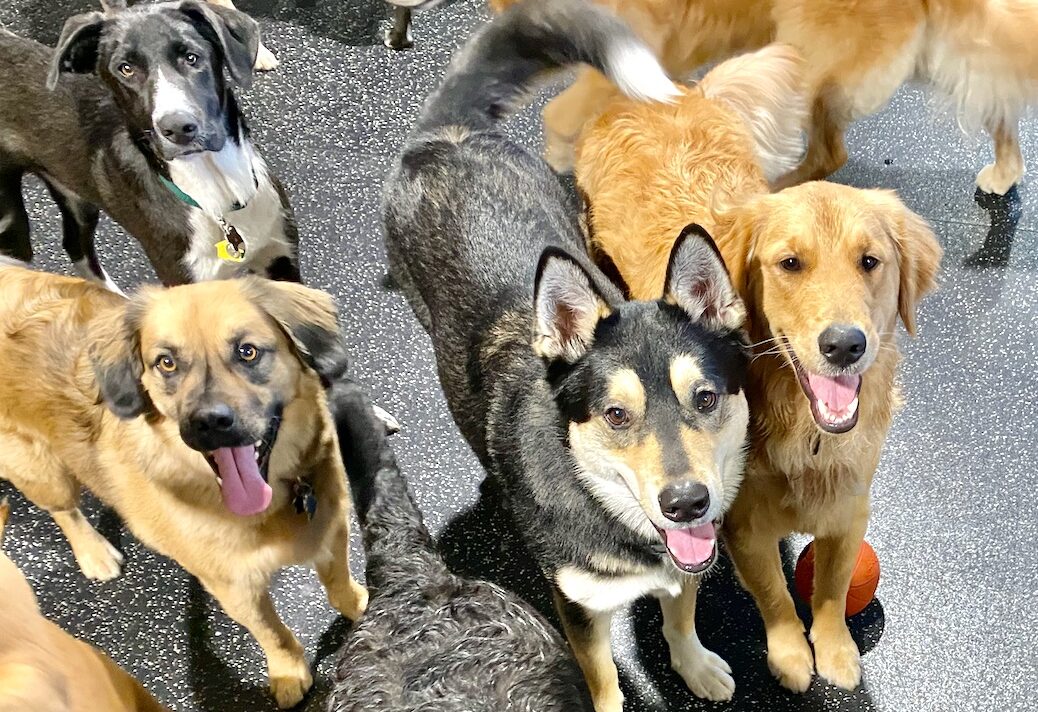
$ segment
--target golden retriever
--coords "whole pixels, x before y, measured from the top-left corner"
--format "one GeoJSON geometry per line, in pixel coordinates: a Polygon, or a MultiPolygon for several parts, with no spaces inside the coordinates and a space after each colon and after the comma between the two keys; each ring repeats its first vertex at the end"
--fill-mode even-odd
{"type": "MultiPolygon", "coordinates": [[[[967,125],[985,128],[994,140],[995,161],[979,172],[976,183],[984,192],[1004,194],[1022,178],[1025,168],[1018,141],[1018,121],[1038,96],[1038,4],[1030,0],[861,0],[850,4],[844,0],[597,0],[620,14],[656,53],[671,76],[684,77],[704,63],[760,47],[773,40],[793,45],[804,55],[810,110],[808,151],[800,165],[777,181],[778,188],[829,176],[848,160],[843,137],[849,123],[882,109],[900,85],[914,77],[930,83],[950,99],[967,125]]],[[[594,70],[585,67],[573,85],[545,107],[546,156],[555,169],[563,172],[572,168],[573,148],[583,127],[617,92],[608,80],[594,70]]],[[[499,12],[516,0],[490,0],[491,7],[499,12]]]]}
{"type": "Polygon", "coordinates": [[[271,576],[284,566],[313,562],[333,606],[352,620],[362,613],[368,596],[349,571],[349,501],[344,471],[321,380],[340,378],[347,365],[332,298],[299,285],[252,278],[209,282],[167,289],[144,288],[130,301],[88,281],[32,271],[0,263],[0,467],[0,474],[51,515],[64,533],[85,576],[103,581],[119,575],[122,555],[87,522],[78,508],[80,487],[87,487],[117,512],[140,541],[175,560],[199,579],[230,616],[249,630],[266,654],[271,691],[282,708],[298,703],[313,681],[301,645],[278,617],[268,592],[271,576]]]}
{"type": "MultiPolygon", "coordinates": [[[[41,615],[32,589],[12,561],[0,551],[0,589],[5,597],[0,607],[0,690],[0,712],[96,712],[167,712],[140,684],[98,650],[66,633],[41,615]]],[[[7,501],[0,503],[0,538],[9,512],[7,501]]]]}
{"type": "MultiPolygon", "coordinates": [[[[666,275],[668,250],[690,219],[709,225],[748,311],[748,323],[755,350],[748,389],[751,442],[745,480],[724,522],[725,539],[741,580],[754,597],[765,622],[769,667],[784,686],[801,692],[809,686],[814,670],[839,687],[854,688],[860,680],[859,656],[844,619],[845,597],[868,519],[870,486],[899,397],[894,375],[899,358],[895,337],[898,314],[910,333],[915,333],[915,305],[933,286],[942,251],[927,224],[890,193],[814,181],[768,195],[763,162],[782,141],[785,107],[777,99],[797,86],[798,62],[787,47],[771,47],[724,63],[669,107],[617,99],[588,127],[577,149],[576,178],[588,201],[588,228],[593,249],[612,261],[634,299],[657,294],[666,275]],[[813,599],[812,654],[784,578],[777,542],[795,530],[816,535],[817,559],[813,599]]],[[[720,674],[709,698],[728,699],[734,686],[720,674]]]]}

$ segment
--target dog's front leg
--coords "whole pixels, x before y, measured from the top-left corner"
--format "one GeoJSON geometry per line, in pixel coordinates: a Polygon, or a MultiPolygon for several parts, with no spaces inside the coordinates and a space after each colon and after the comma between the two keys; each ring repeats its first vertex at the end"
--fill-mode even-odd
{"type": "Polygon", "coordinates": [[[611,651],[611,622],[614,612],[602,613],[587,610],[583,606],[569,601],[561,591],[554,589],[554,600],[565,633],[590,690],[596,712],[622,712],[624,698],[619,686],[619,675],[611,651]]]}
{"type": "Polygon", "coordinates": [[[977,185],[983,192],[1001,195],[1007,193],[1024,176],[1025,168],[1019,142],[1017,120],[1000,119],[987,122],[986,127],[994,142],[995,161],[981,169],[976,180],[977,185]]]}
{"type": "Polygon", "coordinates": [[[811,639],[814,644],[816,667],[819,674],[836,686],[849,690],[857,687],[861,676],[859,651],[848,629],[845,614],[847,593],[854,568],[857,562],[867,523],[867,514],[857,517],[848,531],[832,536],[815,539],[815,572],[812,599],[813,624],[811,630],[811,639]]]}
{"type": "Polygon", "coordinates": [[[303,647],[280,619],[274,607],[267,588],[269,581],[259,585],[246,581],[209,581],[201,581],[231,618],[246,628],[257,641],[266,656],[270,689],[279,707],[285,709],[298,704],[312,685],[312,676],[304,656],[303,647]]]}
{"type": "Polygon", "coordinates": [[[716,701],[723,701],[731,699],[735,686],[730,667],[721,657],[706,648],[699,639],[695,625],[695,613],[699,579],[689,578],[683,583],[681,593],[676,597],[659,597],[663,618],[663,633],[669,647],[672,667],[683,679],[691,691],[699,697],[716,701]]]}
{"type": "MultiPolygon", "coordinates": [[[[331,538],[331,550],[328,558],[318,561],[316,566],[319,578],[327,593],[329,601],[334,608],[351,620],[357,620],[366,608],[368,600],[368,591],[352,577],[349,562],[349,532],[348,523],[345,517],[331,538]]],[[[345,479],[345,472],[341,475],[345,479]]]]}
{"type": "Polygon", "coordinates": [[[726,542],[740,580],[753,597],[762,616],[766,632],[768,665],[772,673],[784,687],[797,692],[805,692],[810,685],[814,670],[813,652],[806,638],[803,624],[797,614],[794,603],[788,591],[778,547],[778,540],[767,534],[752,531],[749,525],[737,526],[733,521],[726,533],[726,542]]]}

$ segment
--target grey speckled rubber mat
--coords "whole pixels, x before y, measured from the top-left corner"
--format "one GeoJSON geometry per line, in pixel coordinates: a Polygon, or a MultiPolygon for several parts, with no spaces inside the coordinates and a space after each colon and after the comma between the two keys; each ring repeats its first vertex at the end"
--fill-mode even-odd
{"type": "MultiPolygon", "coordinates": [[[[817,681],[803,697],[784,692],[767,674],[760,619],[725,565],[706,582],[699,619],[704,640],[733,664],[739,689],[730,705],[698,703],[669,669],[656,604],[644,601],[617,618],[615,650],[631,712],[701,710],[1037,710],[1036,541],[1038,537],[1038,285],[1037,184],[1027,179],[1018,191],[1003,199],[976,197],[972,177],[991,156],[985,137],[966,134],[919,89],[907,88],[880,114],[855,126],[848,139],[852,160],[835,178],[856,186],[892,188],[935,225],[946,251],[940,291],[921,306],[919,339],[904,338],[906,407],[896,421],[874,485],[875,512],[868,536],[883,564],[878,600],[852,622],[864,654],[865,681],[857,692],[845,693],[817,681]]],[[[276,72],[259,77],[244,101],[258,145],[287,186],[301,227],[304,278],[341,298],[357,375],[404,426],[394,443],[429,523],[457,569],[507,583],[546,608],[546,591],[507,527],[492,491],[481,492],[482,472],[449,418],[436,377],[429,342],[399,295],[382,288],[385,265],[379,218],[379,191],[383,174],[427,93],[435,86],[451,53],[485,17],[482,4],[468,0],[416,16],[414,49],[396,54],[380,44],[389,13],[378,0],[245,0],[239,5],[262,21],[266,41],[283,63],[276,72]]],[[[85,582],[55,524],[0,482],[0,493],[13,495],[14,512],[4,547],[28,576],[48,617],[105,650],[176,711],[270,711],[260,650],[177,565],[142,548],[111,514],[91,500],[88,515],[128,555],[124,576],[106,585],[85,582]]],[[[304,709],[323,710],[334,653],[349,627],[329,607],[313,573],[292,569],[277,577],[276,605],[315,663],[317,683],[304,709]]],[[[95,6],[85,0],[3,0],[0,24],[52,45],[66,16],[95,6]]],[[[28,193],[39,265],[53,270],[69,269],[59,245],[57,209],[35,182],[28,193]]],[[[104,218],[99,249],[110,272],[124,288],[153,277],[129,238],[104,218]]],[[[508,122],[518,141],[539,151],[538,105],[508,122]]],[[[1024,150],[1032,165],[1038,157],[1038,125],[1024,126],[1024,150]]],[[[363,559],[355,540],[353,561],[359,574],[363,559]]],[[[790,559],[804,542],[791,542],[790,559]]]]}

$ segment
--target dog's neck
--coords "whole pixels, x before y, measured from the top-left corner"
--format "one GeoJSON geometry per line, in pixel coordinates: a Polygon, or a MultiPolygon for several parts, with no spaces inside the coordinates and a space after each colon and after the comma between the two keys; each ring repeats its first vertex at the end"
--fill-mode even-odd
{"type": "Polygon", "coordinates": [[[265,179],[265,166],[247,137],[228,140],[220,151],[205,151],[175,159],[166,163],[171,181],[209,214],[220,216],[246,206],[256,194],[259,180],[265,179]]]}

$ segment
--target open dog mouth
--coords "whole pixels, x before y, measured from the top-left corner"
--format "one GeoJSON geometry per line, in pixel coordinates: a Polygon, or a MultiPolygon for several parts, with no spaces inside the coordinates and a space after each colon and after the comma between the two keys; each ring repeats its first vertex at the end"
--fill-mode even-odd
{"type": "Polygon", "coordinates": [[[782,337],[786,352],[793,366],[802,389],[809,401],[812,415],[818,427],[829,433],[838,434],[847,432],[854,428],[858,422],[859,406],[858,396],[861,388],[862,378],[861,374],[832,376],[826,376],[808,372],[802,365],[786,338],[782,337]]]}
{"type": "Polygon", "coordinates": [[[654,524],[662,539],[663,545],[675,566],[686,573],[695,574],[705,572],[715,563],[717,556],[716,529],[713,521],[698,526],[679,529],[662,529],[654,524]]]}
{"type": "Polygon", "coordinates": [[[271,454],[280,426],[280,417],[274,416],[270,421],[266,431],[260,440],[244,446],[226,447],[202,453],[214,472],[221,490],[223,501],[228,510],[240,516],[248,516],[264,512],[272,501],[272,490],[267,481],[271,454]]]}

